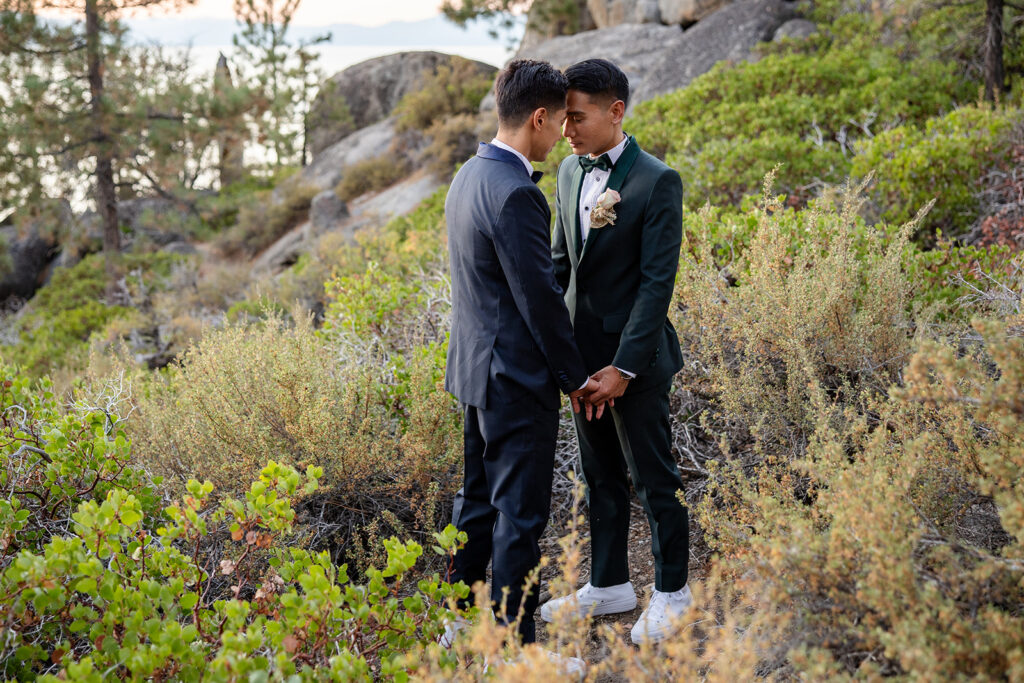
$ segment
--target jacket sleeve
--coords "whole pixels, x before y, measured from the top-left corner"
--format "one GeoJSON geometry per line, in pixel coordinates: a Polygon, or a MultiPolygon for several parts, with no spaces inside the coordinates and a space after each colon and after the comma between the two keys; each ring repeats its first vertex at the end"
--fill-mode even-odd
{"type": "Polygon", "coordinates": [[[562,391],[567,394],[575,391],[588,380],[584,363],[575,343],[567,309],[555,279],[550,246],[550,211],[542,193],[535,186],[523,186],[511,191],[499,212],[493,227],[493,242],[498,259],[509,283],[516,306],[562,391]]]}
{"type": "Polygon", "coordinates": [[[565,233],[565,227],[562,220],[561,201],[560,193],[562,185],[561,178],[561,168],[559,168],[555,196],[555,223],[551,251],[555,278],[563,293],[567,290],[571,277],[571,264],[568,251],[569,247],[565,233]]]}
{"type": "Polygon", "coordinates": [[[648,367],[655,352],[664,336],[665,322],[673,294],[680,252],[682,228],[682,187],[679,175],[673,170],[665,170],[654,184],[644,212],[642,228],[640,263],[641,279],[635,302],[620,338],[619,346],[612,363],[615,367],[638,374],[648,367]]]}

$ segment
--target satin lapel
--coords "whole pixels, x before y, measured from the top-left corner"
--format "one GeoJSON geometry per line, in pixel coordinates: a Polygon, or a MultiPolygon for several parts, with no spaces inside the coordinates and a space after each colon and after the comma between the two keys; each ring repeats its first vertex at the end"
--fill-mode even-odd
{"type": "Polygon", "coordinates": [[[574,250],[574,255],[578,262],[581,252],[581,230],[579,216],[579,204],[584,175],[581,167],[577,163],[572,173],[569,200],[567,207],[570,211],[570,219],[566,224],[570,230],[569,241],[574,250]]]}
{"type": "MultiPolygon", "coordinates": [[[[610,174],[606,189],[619,192],[634,162],[639,155],[640,149],[634,138],[630,137],[630,142],[626,146],[610,174]]],[[[580,261],[592,250],[594,242],[599,240],[602,233],[606,231],[615,229],[615,225],[609,225],[598,229],[591,229],[580,256],[580,261]]],[[[577,212],[577,224],[578,222],[578,210],[577,212]]]]}

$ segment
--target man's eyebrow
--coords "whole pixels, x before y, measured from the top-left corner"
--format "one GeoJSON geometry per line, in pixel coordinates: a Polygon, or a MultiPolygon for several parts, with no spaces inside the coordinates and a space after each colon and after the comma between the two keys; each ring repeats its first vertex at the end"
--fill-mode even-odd
{"type": "Polygon", "coordinates": [[[567,115],[580,115],[584,113],[582,110],[567,110],[567,115]]]}

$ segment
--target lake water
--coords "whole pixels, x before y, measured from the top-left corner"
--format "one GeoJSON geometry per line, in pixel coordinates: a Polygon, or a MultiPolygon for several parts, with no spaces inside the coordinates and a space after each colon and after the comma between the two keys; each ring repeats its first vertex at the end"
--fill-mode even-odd
{"type": "MultiPolygon", "coordinates": [[[[471,46],[462,45],[454,46],[436,45],[426,41],[421,45],[372,45],[360,46],[322,45],[312,48],[320,54],[319,66],[328,77],[354,64],[376,57],[399,52],[429,50],[454,54],[500,67],[513,55],[510,51],[498,44],[471,46]]],[[[212,70],[221,52],[230,57],[234,47],[228,44],[223,46],[195,46],[190,49],[196,68],[205,71],[212,70]]]]}

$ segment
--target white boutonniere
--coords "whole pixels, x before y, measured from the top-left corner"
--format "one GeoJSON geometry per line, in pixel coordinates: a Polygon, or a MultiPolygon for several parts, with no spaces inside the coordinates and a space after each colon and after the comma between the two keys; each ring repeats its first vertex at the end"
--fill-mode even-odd
{"type": "Polygon", "coordinates": [[[621,197],[617,191],[609,189],[602,193],[597,199],[595,207],[592,210],[590,216],[590,229],[597,229],[610,225],[614,225],[617,216],[613,207],[621,201],[621,197]]]}

